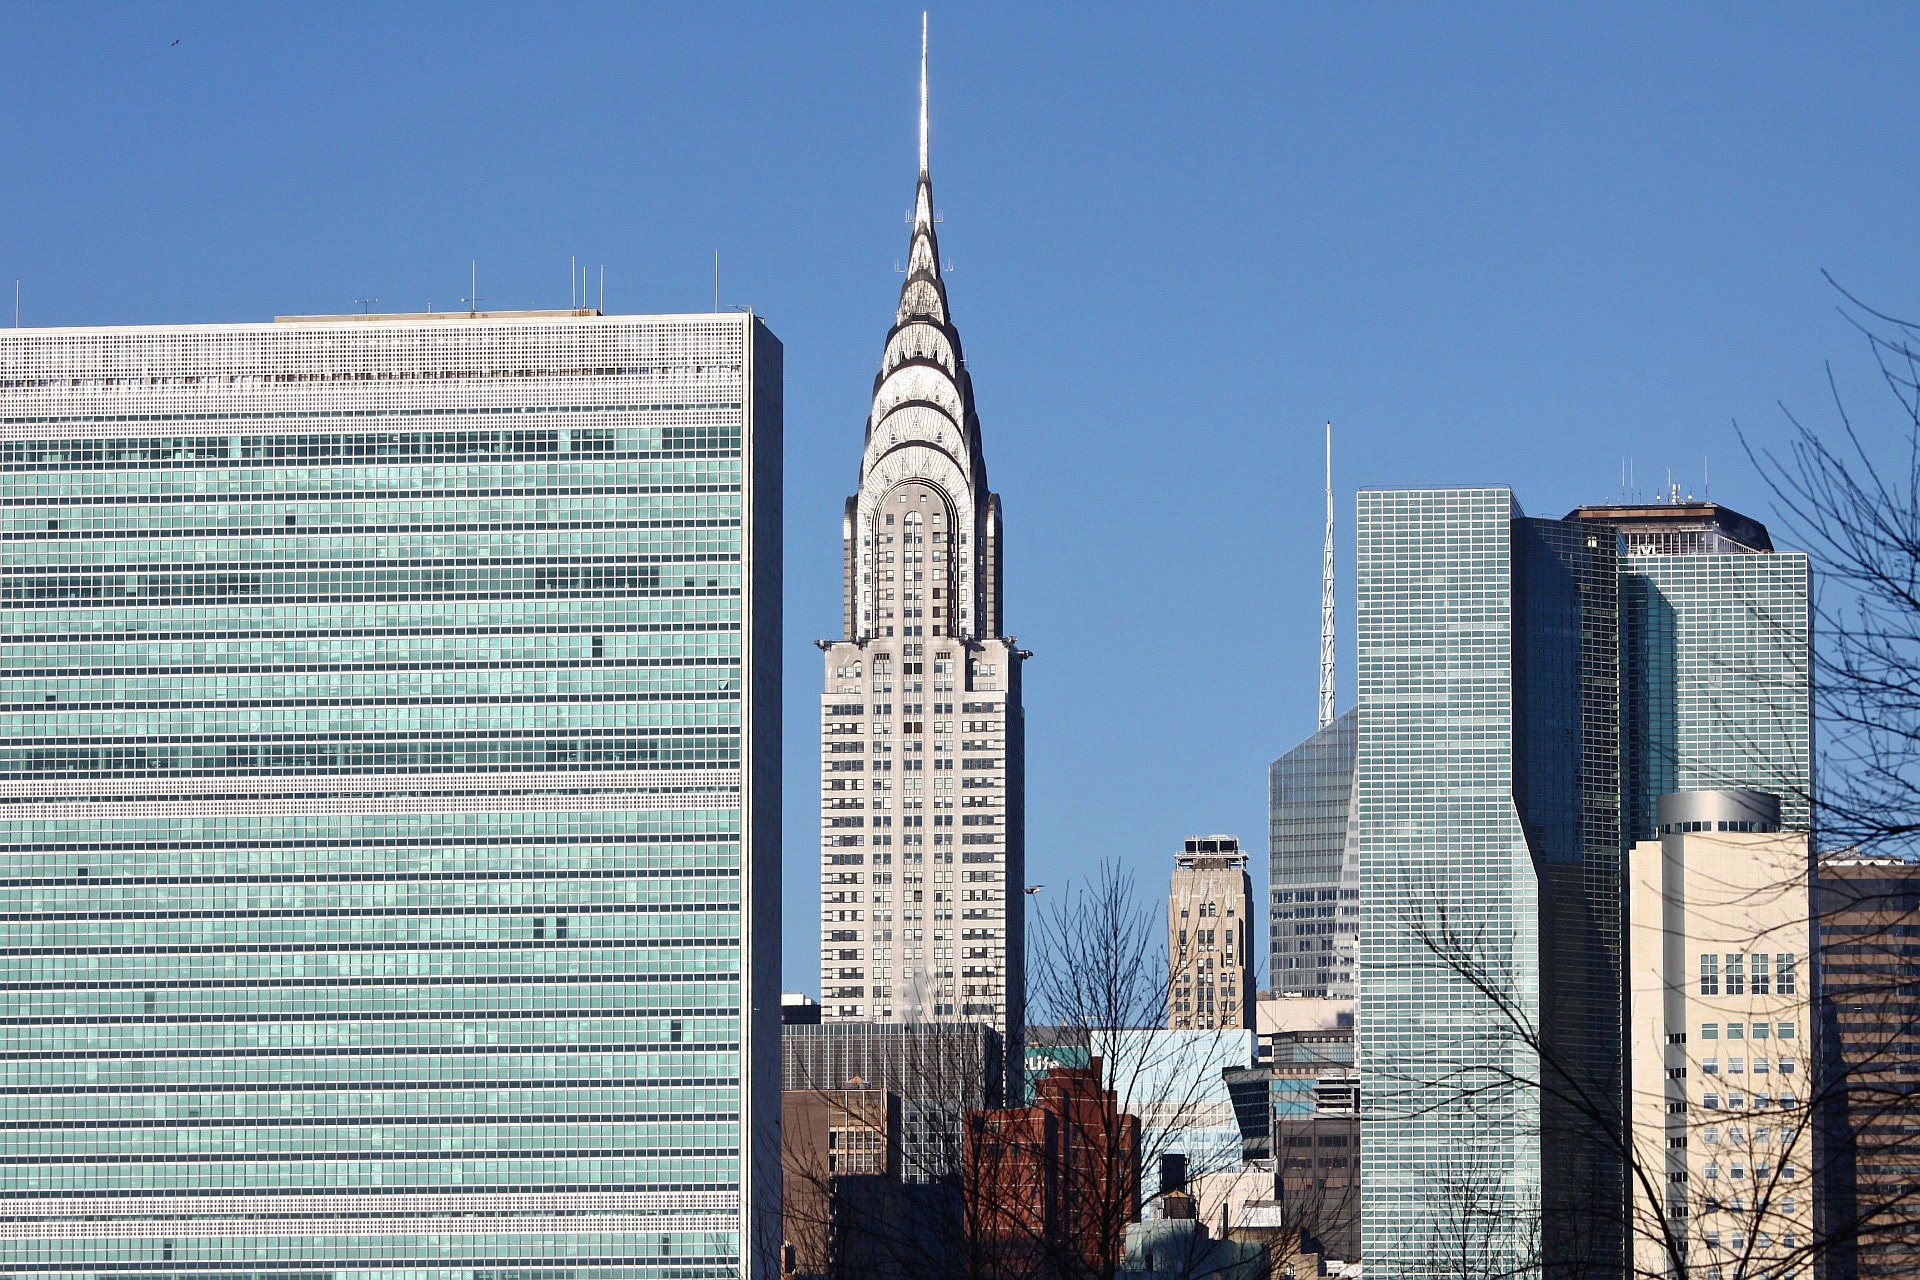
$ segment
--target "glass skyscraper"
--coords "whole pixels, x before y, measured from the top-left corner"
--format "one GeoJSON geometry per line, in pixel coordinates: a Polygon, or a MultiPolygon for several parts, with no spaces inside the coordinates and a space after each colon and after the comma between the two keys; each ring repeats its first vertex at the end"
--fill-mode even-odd
{"type": "Polygon", "coordinates": [[[1622,1257],[1619,1171],[1594,1139],[1592,1122],[1563,1104],[1575,1092],[1619,1108],[1618,938],[1619,798],[1617,539],[1609,532],[1523,517],[1507,489],[1361,492],[1358,505],[1359,726],[1356,773],[1363,935],[1358,1018],[1363,1095],[1363,1253],[1370,1276],[1466,1275],[1617,1274],[1622,1257]]]}
{"type": "Polygon", "coordinates": [[[1621,851],[1653,835],[1655,802],[1665,793],[1747,787],[1781,795],[1787,824],[1804,829],[1809,791],[1808,570],[1804,555],[1776,554],[1759,524],[1710,503],[1581,508],[1562,520],[1526,518],[1505,488],[1361,493],[1358,526],[1359,717],[1355,777],[1362,911],[1358,1022],[1364,1111],[1363,1251],[1370,1275],[1617,1275],[1626,1264],[1624,1173],[1615,1155],[1625,1120],[1621,851]]]}
{"type": "Polygon", "coordinates": [[[566,313],[291,318],[271,325],[0,331],[0,593],[0,750],[4,992],[0,1269],[17,1276],[615,1280],[767,1274],[777,1249],[778,923],[781,349],[752,316],[619,317],[566,313]]]}
{"type": "Polygon", "coordinates": [[[1269,772],[1270,890],[1270,985],[1274,994],[1353,998],[1360,923],[1358,850],[1353,788],[1358,714],[1351,708],[1272,763],[1269,772]]]}

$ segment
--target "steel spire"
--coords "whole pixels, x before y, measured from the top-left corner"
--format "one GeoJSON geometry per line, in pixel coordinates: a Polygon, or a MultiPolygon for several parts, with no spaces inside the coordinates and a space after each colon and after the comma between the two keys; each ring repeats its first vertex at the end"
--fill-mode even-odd
{"type": "Polygon", "coordinates": [[[1325,524],[1321,613],[1320,679],[1318,723],[1323,729],[1335,719],[1336,686],[1335,681],[1335,580],[1334,557],[1334,505],[1331,475],[1331,425],[1328,421],[1325,430],[1325,524]]]}
{"type": "Polygon", "coordinates": [[[922,176],[929,174],[929,139],[927,53],[928,49],[927,26],[927,12],[923,10],[922,48],[920,84],[919,142],[919,169],[922,176]]]}

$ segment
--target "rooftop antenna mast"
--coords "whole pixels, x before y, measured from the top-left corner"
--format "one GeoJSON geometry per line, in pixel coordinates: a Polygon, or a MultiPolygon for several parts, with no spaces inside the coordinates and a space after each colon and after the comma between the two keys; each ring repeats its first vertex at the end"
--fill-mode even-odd
{"type": "Polygon", "coordinates": [[[379,304],[379,298],[371,298],[364,297],[360,298],[356,298],[355,302],[363,306],[363,314],[370,314],[371,305],[379,304]]]}
{"type": "Polygon", "coordinates": [[[1321,610],[1320,674],[1318,725],[1323,728],[1335,719],[1336,686],[1335,679],[1335,593],[1334,544],[1334,505],[1331,475],[1331,421],[1325,426],[1325,521],[1321,610]]]}

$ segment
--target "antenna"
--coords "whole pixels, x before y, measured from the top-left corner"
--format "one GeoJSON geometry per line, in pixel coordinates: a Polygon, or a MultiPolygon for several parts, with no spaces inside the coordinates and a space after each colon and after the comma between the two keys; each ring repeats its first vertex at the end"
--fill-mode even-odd
{"type": "Polygon", "coordinates": [[[470,317],[477,315],[478,305],[482,300],[477,293],[477,261],[470,261],[470,295],[460,300],[468,302],[470,317]]]}
{"type": "Polygon", "coordinates": [[[578,280],[577,257],[570,255],[570,308],[577,308],[578,286],[578,280]]]}
{"type": "Polygon", "coordinates": [[[1703,454],[1703,484],[1702,497],[1703,501],[1710,499],[1710,486],[1709,457],[1703,454]]]}
{"type": "Polygon", "coordinates": [[[1321,614],[1321,639],[1318,725],[1323,728],[1334,720],[1336,695],[1335,674],[1335,581],[1334,558],[1334,509],[1331,473],[1331,421],[1325,426],[1325,525],[1321,614]]]}
{"type": "Polygon", "coordinates": [[[717,247],[714,252],[713,295],[713,310],[716,314],[720,309],[719,297],[720,293],[720,254],[717,247]]]}
{"type": "Polygon", "coordinates": [[[19,279],[16,279],[14,318],[14,326],[16,329],[20,327],[20,297],[21,283],[19,279]]]}
{"type": "Polygon", "coordinates": [[[370,314],[370,307],[379,303],[379,298],[356,298],[355,302],[363,306],[363,314],[370,314]]]}
{"type": "Polygon", "coordinates": [[[601,264],[600,269],[599,294],[599,305],[597,309],[604,315],[605,303],[605,271],[604,264],[601,264]]]}

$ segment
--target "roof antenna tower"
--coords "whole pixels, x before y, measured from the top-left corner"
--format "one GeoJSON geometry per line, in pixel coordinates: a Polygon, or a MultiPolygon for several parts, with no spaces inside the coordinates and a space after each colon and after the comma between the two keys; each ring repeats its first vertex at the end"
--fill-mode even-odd
{"type": "Polygon", "coordinates": [[[1334,556],[1334,506],[1331,476],[1331,421],[1325,426],[1325,521],[1321,610],[1320,674],[1318,726],[1323,728],[1334,721],[1336,694],[1335,671],[1335,579],[1334,556]]]}

